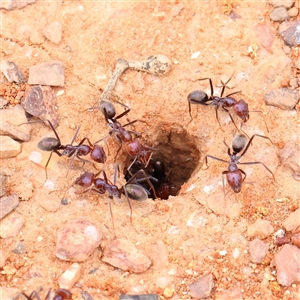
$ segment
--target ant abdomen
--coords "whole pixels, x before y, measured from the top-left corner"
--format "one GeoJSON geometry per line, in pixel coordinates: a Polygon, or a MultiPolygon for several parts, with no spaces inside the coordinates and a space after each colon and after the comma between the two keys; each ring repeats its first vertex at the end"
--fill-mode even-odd
{"type": "Polygon", "coordinates": [[[47,151],[52,151],[54,149],[59,148],[60,144],[60,140],[59,142],[56,138],[49,137],[46,137],[39,142],[37,146],[40,150],[47,151]]]}
{"type": "Polygon", "coordinates": [[[130,199],[137,201],[144,201],[148,199],[148,195],[146,191],[141,185],[133,184],[128,184],[123,188],[125,189],[127,194],[130,199]]]}
{"type": "Polygon", "coordinates": [[[187,98],[190,103],[200,104],[205,105],[209,105],[205,102],[209,101],[208,95],[204,92],[199,90],[195,90],[190,93],[187,98]]]}

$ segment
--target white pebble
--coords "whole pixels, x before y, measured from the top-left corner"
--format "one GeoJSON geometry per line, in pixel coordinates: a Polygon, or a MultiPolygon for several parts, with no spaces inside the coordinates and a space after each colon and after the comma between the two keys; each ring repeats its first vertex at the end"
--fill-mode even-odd
{"type": "Polygon", "coordinates": [[[44,184],[44,187],[48,188],[46,189],[54,190],[55,186],[54,182],[48,179],[47,179],[44,184]]]}
{"type": "Polygon", "coordinates": [[[199,57],[201,53],[199,52],[201,51],[196,51],[198,52],[193,53],[191,57],[191,59],[195,59],[199,57]]]}
{"type": "Polygon", "coordinates": [[[236,258],[239,256],[240,252],[237,248],[235,248],[232,253],[233,257],[236,258]]]}
{"type": "Polygon", "coordinates": [[[34,151],[32,152],[31,153],[28,158],[30,158],[28,159],[35,163],[40,163],[42,160],[42,156],[40,152],[34,151]]]}
{"type": "Polygon", "coordinates": [[[225,256],[227,253],[227,251],[226,250],[223,250],[219,251],[219,253],[221,256],[225,256]]]}

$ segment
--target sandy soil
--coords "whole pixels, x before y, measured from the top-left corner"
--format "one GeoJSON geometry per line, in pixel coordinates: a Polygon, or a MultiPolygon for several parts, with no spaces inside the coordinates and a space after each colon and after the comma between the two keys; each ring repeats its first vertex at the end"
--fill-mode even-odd
{"type": "MultiPolygon", "coordinates": [[[[83,271],[79,280],[72,290],[74,297],[81,299],[81,291],[87,291],[96,299],[117,299],[121,293],[158,293],[163,300],[165,287],[171,289],[173,299],[190,299],[187,286],[203,274],[213,273],[215,285],[210,300],[218,292],[233,287],[239,287],[246,299],[290,299],[285,290],[300,291],[297,283],[288,289],[271,280],[267,286],[261,285],[264,276],[273,272],[270,262],[277,251],[272,235],[264,240],[271,247],[262,264],[251,264],[247,249],[250,239],[246,233],[247,226],[259,218],[270,220],[276,231],[288,215],[299,206],[299,184],[291,176],[291,172],[280,165],[279,151],[287,141],[299,139],[299,115],[297,111],[289,111],[265,105],[264,94],[272,88],[280,87],[296,75],[294,68],[281,69],[273,62],[286,57],[297,60],[299,52],[295,49],[286,54],[280,37],[276,34],[271,50],[266,50],[261,46],[255,30],[256,25],[263,22],[269,23],[268,15],[273,7],[262,1],[253,2],[235,1],[161,2],[47,1],[40,1],[21,10],[2,11],[2,43],[5,48],[4,58],[15,62],[27,76],[29,66],[53,59],[62,61],[65,67],[66,82],[64,88],[54,88],[55,92],[64,91],[57,101],[59,120],[58,133],[63,143],[69,143],[78,125],[82,127],[77,140],[87,137],[93,142],[108,134],[108,128],[100,111],[84,111],[90,107],[95,106],[114,68],[117,59],[138,60],[160,53],[169,57],[173,63],[171,71],[164,77],[129,70],[124,73],[118,82],[113,97],[132,108],[127,118],[131,121],[137,119],[145,121],[134,124],[134,130],[140,132],[146,144],[157,148],[158,156],[163,157],[175,177],[184,184],[180,194],[165,201],[158,200],[133,203],[133,225],[129,220],[129,209],[124,198],[113,206],[116,236],[127,238],[146,252],[154,264],[143,274],[131,274],[120,271],[100,261],[101,249],[97,248],[89,258],[82,263],[83,271]],[[220,82],[233,75],[231,92],[243,90],[238,96],[246,100],[251,110],[262,110],[269,128],[268,133],[260,113],[250,113],[250,119],[243,128],[250,136],[256,133],[269,136],[274,144],[258,138],[246,154],[244,161],[262,161],[274,172],[277,182],[260,166],[243,166],[247,179],[240,193],[235,194],[227,188],[226,203],[224,207],[221,175],[227,165],[210,159],[208,170],[201,169],[206,153],[227,160],[227,150],[223,143],[224,137],[229,145],[236,130],[225,111],[219,113],[222,130],[218,124],[213,107],[192,106],[193,121],[188,114],[187,95],[195,89],[209,91],[209,82],[196,80],[205,77],[212,78],[217,93],[220,89],[220,82]],[[57,46],[42,37],[41,30],[52,21],[61,21],[63,28],[63,40],[57,46]],[[258,45],[256,60],[247,55],[250,45],[258,45]],[[232,9],[242,17],[235,20],[227,15],[232,9]],[[240,254],[237,259],[231,254],[237,248],[240,254]],[[224,257],[218,253],[222,250],[228,251],[224,257]],[[30,38],[42,42],[31,44],[30,38]],[[25,25],[31,29],[24,32],[25,25]],[[199,51],[197,58],[191,56],[199,51]],[[15,38],[17,43],[6,38],[15,38]],[[92,275],[88,273],[98,267],[92,275]]],[[[108,206],[108,197],[90,193],[81,195],[67,194],[69,205],[61,205],[62,190],[49,195],[49,188],[44,186],[45,176],[44,166],[49,154],[37,149],[37,143],[46,136],[52,136],[51,129],[43,124],[32,124],[31,141],[23,143],[21,154],[14,158],[1,161],[1,168],[9,177],[6,193],[17,193],[23,200],[16,210],[26,221],[17,237],[0,240],[2,249],[10,249],[18,240],[25,243],[27,251],[24,255],[9,254],[7,264],[18,270],[12,275],[0,274],[1,285],[23,289],[29,292],[40,287],[57,289],[57,277],[72,264],[55,258],[55,241],[57,231],[65,221],[82,217],[95,224],[104,235],[102,246],[114,236],[108,206]],[[27,159],[33,151],[39,151],[44,158],[39,165],[27,159]]],[[[82,171],[76,162],[66,178],[69,160],[53,155],[48,171],[49,180],[55,189],[65,189],[82,171]]],[[[108,137],[109,156],[105,168],[110,177],[113,175],[115,154],[119,146],[114,139],[108,137]]],[[[126,160],[126,152],[117,159],[122,168],[126,160]]],[[[279,25],[270,23],[275,32],[279,25]]],[[[119,113],[124,107],[115,104],[119,113]]],[[[93,167],[85,165],[92,171],[96,171],[93,167]]],[[[119,184],[125,181],[120,177],[119,184]]]]}

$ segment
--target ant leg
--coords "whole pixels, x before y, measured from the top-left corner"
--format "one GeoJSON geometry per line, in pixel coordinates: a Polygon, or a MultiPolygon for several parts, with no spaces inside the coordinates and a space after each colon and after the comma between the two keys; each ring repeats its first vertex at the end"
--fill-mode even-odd
{"type": "Polygon", "coordinates": [[[81,125],[79,125],[70,143],[70,145],[72,145],[76,138],[80,129],[81,125]]]}
{"type": "Polygon", "coordinates": [[[60,139],[54,127],[50,121],[48,119],[48,122],[56,137],[59,142],[60,145],[60,139]]]}
{"type": "Polygon", "coordinates": [[[128,195],[126,188],[123,188],[125,195],[125,196],[127,200],[128,206],[129,204],[130,212],[130,221],[132,224],[132,206],[129,198],[128,195]]]}
{"type": "Polygon", "coordinates": [[[122,144],[121,144],[118,149],[114,159],[116,162],[116,159],[122,147],[122,144]]]}
{"type": "Polygon", "coordinates": [[[241,157],[246,153],[248,149],[252,142],[252,141],[254,138],[256,136],[267,139],[273,144],[274,144],[270,138],[269,137],[257,134],[254,134],[250,139],[244,150],[240,156],[241,157]]]}
{"type": "Polygon", "coordinates": [[[211,91],[211,98],[214,94],[214,91],[212,82],[211,78],[203,78],[201,79],[197,79],[200,81],[205,80],[209,80],[211,91]]]}
{"type": "Polygon", "coordinates": [[[272,175],[274,181],[277,183],[277,182],[273,173],[264,163],[260,162],[243,162],[245,163],[240,163],[238,164],[246,165],[259,164],[263,165],[268,172],[272,175]]]}
{"type": "Polygon", "coordinates": [[[138,157],[139,156],[135,156],[132,162],[127,169],[127,173],[128,171],[130,175],[133,176],[133,175],[130,171],[131,168],[136,161],[138,157]]]}
{"type": "Polygon", "coordinates": [[[125,127],[133,124],[139,121],[140,120],[136,120],[129,122],[122,126],[123,127],[125,127]]]}
{"type": "Polygon", "coordinates": [[[57,151],[59,150],[52,150],[50,154],[47,162],[45,166],[46,180],[48,179],[47,170],[48,165],[51,159],[53,152],[57,154],[57,155],[61,157],[63,155],[59,152],[57,151]]]}
{"type": "Polygon", "coordinates": [[[216,118],[222,131],[224,131],[222,127],[218,116],[218,112],[219,106],[215,106],[216,118]]]}
{"type": "Polygon", "coordinates": [[[226,97],[230,97],[230,96],[243,92],[241,91],[242,90],[231,93],[227,95],[226,96],[226,97]]]}
{"type": "MultiPolygon", "coordinates": [[[[229,115],[232,122],[238,131],[242,133],[247,136],[248,139],[250,139],[250,138],[246,132],[241,129],[243,128],[241,128],[239,129],[236,124],[232,116],[228,110],[226,108],[222,107],[226,112],[228,112],[229,115]]],[[[243,124],[242,122],[241,124],[243,124]]],[[[242,127],[242,125],[240,126],[242,127]]]]}
{"type": "Polygon", "coordinates": [[[123,117],[124,116],[130,112],[132,110],[129,108],[127,109],[122,113],[114,118],[114,120],[116,120],[123,117]]]}
{"type": "Polygon", "coordinates": [[[225,137],[223,141],[223,142],[227,148],[227,152],[229,156],[233,155],[231,154],[231,150],[227,143],[226,144],[225,137]]]}
{"type": "Polygon", "coordinates": [[[256,112],[261,113],[266,127],[267,131],[268,132],[269,132],[269,128],[268,127],[264,116],[262,111],[250,111],[252,112],[256,112]]]}
{"type": "Polygon", "coordinates": [[[206,155],[205,158],[205,160],[207,168],[204,170],[207,170],[209,168],[207,164],[208,160],[207,158],[209,157],[209,158],[223,162],[228,163],[228,161],[218,158],[214,156],[208,155],[206,155]]]}

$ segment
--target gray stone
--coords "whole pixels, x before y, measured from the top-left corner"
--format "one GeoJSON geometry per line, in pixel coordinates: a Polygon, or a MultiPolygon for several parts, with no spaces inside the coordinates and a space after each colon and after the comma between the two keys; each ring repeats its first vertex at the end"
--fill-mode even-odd
{"type": "Polygon", "coordinates": [[[300,180],[300,145],[296,142],[292,141],[288,141],[283,148],[279,152],[282,165],[290,169],[292,172],[294,179],[299,180],[300,180]]]}
{"type": "Polygon", "coordinates": [[[281,285],[286,286],[290,286],[294,282],[300,282],[300,271],[299,273],[300,265],[300,249],[295,246],[286,244],[280,249],[279,253],[276,254],[274,258],[274,263],[276,267],[277,273],[277,280],[281,285]]]}
{"type": "Polygon", "coordinates": [[[9,136],[14,139],[16,140],[25,141],[29,141],[30,139],[30,134],[31,126],[30,124],[26,124],[27,122],[26,115],[25,117],[25,112],[21,105],[16,105],[15,107],[1,110],[0,134],[0,135],[4,135],[9,136]],[[22,124],[24,125],[19,125],[22,124]]]}
{"type": "Polygon", "coordinates": [[[135,245],[128,240],[124,238],[120,239],[115,239],[109,242],[106,246],[103,254],[102,261],[106,262],[115,267],[123,270],[132,272],[137,273],[141,273],[146,271],[151,265],[151,261],[141,250],[137,249],[135,245]]]}
{"type": "Polygon", "coordinates": [[[189,285],[190,294],[193,298],[202,299],[209,297],[214,286],[214,284],[213,275],[209,273],[203,276],[202,276],[195,281],[189,285]]]}
{"type": "Polygon", "coordinates": [[[53,60],[30,67],[29,71],[29,75],[28,84],[35,85],[57,86],[63,86],[65,78],[64,73],[64,67],[62,62],[57,60],[53,60]]]}
{"type": "Polygon", "coordinates": [[[287,7],[282,6],[274,8],[272,12],[271,12],[269,16],[272,21],[284,21],[289,19],[290,17],[290,16],[286,8],[287,7]]]}
{"type": "Polygon", "coordinates": [[[36,0],[7,0],[3,1],[0,1],[0,8],[3,8],[7,10],[12,10],[18,8],[16,9],[21,9],[26,6],[26,5],[31,4],[36,2],[36,0]]]}
{"type": "Polygon", "coordinates": [[[250,261],[254,263],[261,263],[268,251],[268,245],[260,240],[261,239],[253,239],[255,240],[251,241],[249,245],[250,261]]]}
{"type": "Polygon", "coordinates": [[[16,208],[19,204],[19,198],[16,194],[12,194],[12,195],[0,198],[0,220],[2,219],[9,213],[16,208]]]}
{"type": "Polygon", "coordinates": [[[55,129],[58,125],[58,115],[56,105],[57,100],[56,96],[54,92],[50,86],[34,86],[26,90],[25,98],[22,101],[22,105],[27,112],[36,117],[42,119],[48,127],[49,125],[48,121],[50,121],[55,129]]]}
{"type": "Polygon", "coordinates": [[[269,0],[269,3],[275,7],[284,6],[288,8],[289,8],[293,5],[295,1],[293,0],[269,0]]]}
{"type": "Polygon", "coordinates": [[[13,246],[11,252],[15,253],[13,254],[18,254],[18,255],[22,254],[26,252],[26,247],[24,243],[22,242],[16,242],[13,246]]]}
{"type": "Polygon", "coordinates": [[[0,136],[0,141],[1,145],[0,150],[0,158],[5,159],[3,158],[8,158],[17,156],[21,151],[21,144],[19,143],[7,136],[0,136]]]}
{"type": "Polygon", "coordinates": [[[1,71],[9,82],[11,83],[14,82],[18,84],[22,84],[22,83],[26,82],[25,76],[23,74],[17,65],[13,62],[11,62],[7,60],[2,60],[0,66],[1,71]]]}
{"type": "Polygon", "coordinates": [[[292,47],[296,46],[300,44],[300,21],[293,21],[291,22],[284,22],[280,25],[278,30],[285,43],[286,44],[291,47],[292,47]]]}
{"type": "Polygon", "coordinates": [[[247,234],[249,237],[253,237],[263,239],[271,235],[274,231],[274,227],[272,226],[270,221],[266,220],[259,219],[253,224],[248,226],[247,233],[247,234]]]}
{"type": "Polygon", "coordinates": [[[60,40],[61,42],[62,34],[62,25],[60,22],[56,21],[52,23],[43,28],[42,33],[46,38],[55,44],[59,44],[60,40]]]}
{"type": "Polygon", "coordinates": [[[278,107],[285,110],[290,110],[294,109],[298,101],[298,94],[297,90],[295,90],[287,88],[280,88],[278,89],[274,89],[265,94],[265,101],[267,105],[270,105],[278,107]]]}
{"type": "Polygon", "coordinates": [[[92,254],[96,247],[98,247],[102,238],[102,234],[98,232],[98,231],[94,224],[82,218],[81,218],[70,221],[66,224],[58,231],[56,245],[56,249],[55,253],[57,257],[63,260],[72,261],[83,261],[87,259],[90,254],[92,254]]]}

